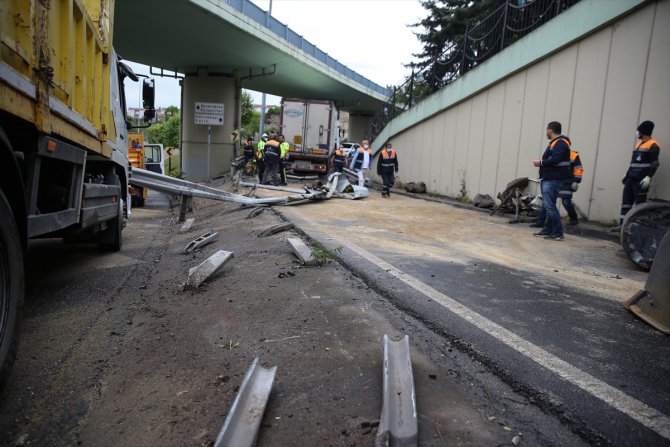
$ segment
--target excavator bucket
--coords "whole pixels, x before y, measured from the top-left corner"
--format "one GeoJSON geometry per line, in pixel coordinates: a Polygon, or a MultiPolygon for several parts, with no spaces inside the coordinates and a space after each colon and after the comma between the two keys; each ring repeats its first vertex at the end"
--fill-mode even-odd
{"type": "Polygon", "coordinates": [[[645,289],[638,292],[623,305],[625,307],[646,322],[663,333],[670,335],[670,231],[667,231],[656,251],[655,257],[652,265],[645,285],[645,289]]]}

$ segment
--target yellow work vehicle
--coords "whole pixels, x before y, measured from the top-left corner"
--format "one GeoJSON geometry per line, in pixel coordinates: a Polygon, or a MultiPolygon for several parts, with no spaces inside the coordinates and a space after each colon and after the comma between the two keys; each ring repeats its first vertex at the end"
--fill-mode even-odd
{"type": "MultiPolygon", "coordinates": [[[[139,81],[131,69],[121,62],[111,46],[114,14],[114,0],[0,0],[0,386],[6,382],[17,347],[19,307],[24,297],[24,260],[30,240],[36,238],[63,238],[69,241],[95,243],[103,250],[121,249],[124,217],[129,215],[128,194],[129,173],[127,120],[123,82],[125,78],[139,81]]],[[[143,79],[145,122],[152,122],[155,116],[153,80],[143,79]]]]}
{"type": "MultiPolygon", "coordinates": [[[[145,169],[145,154],[144,135],[139,133],[137,134],[128,134],[128,141],[129,145],[128,152],[128,158],[133,168],[145,169]]],[[[129,185],[129,194],[131,198],[131,202],[132,206],[143,207],[147,196],[147,190],[146,188],[129,185]]]]}

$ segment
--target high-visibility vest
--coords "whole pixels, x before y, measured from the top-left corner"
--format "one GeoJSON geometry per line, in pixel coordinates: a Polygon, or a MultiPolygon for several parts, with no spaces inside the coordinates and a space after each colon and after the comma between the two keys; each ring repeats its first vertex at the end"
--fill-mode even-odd
{"type": "MultiPolygon", "coordinates": [[[[357,150],[357,157],[354,165],[354,169],[359,169],[362,167],[364,159],[364,154],[366,151],[366,149],[360,146],[357,150]]],[[[367,151],[369,154],[371,160],[372,158],[372,149],[368,148],[367,151]]]]}
{"type": "Polygon", "coordinates": [[[643,178],[650,174],[650,169],[652,165],[651,150],[654,145],[660,148],[660,145],[656,139],[652,138],[646,141],[641,141],[637,143],[633,151],[630,165],[627,173],[627,177],[638,179],[643,178]]]}
{"type": "Polygon", "coordinates": [[[381,156],[380,165],[382,172],[387,173],[391,173],[395,170],[395,166],[397,155],[393,148],[389,153],[385,148],[381,152],[381,156]]]}
{"type": "Polygon", "coordinates": [[[563,136],[559,136],[550,142],[550,143],[542,158],[544,160],[550,157],[554,147],[559,141],[563,141],[567,145],[569,150],[565,155],[563,160],[559,161],[556,165],[550,166],[546,166],[542,165],[540,168],[540,176],[548,180],[551,179],[569,179],[572,175],[570,156],[570,148],[571,144],[569,140],[563,136]]]}
{"type": "Polygon", "coordinates": [[[340,149],[337,149],[334,154],[335,154],[334,157],[333,162],[336,164],[340,165],[344,165],[346,158],[347,155],[345,151],[340,149]]]}
{"type": "Polygon", "coordinates": [[[290,146],[288,142],[282,142],[279,147],[280,147],[280,154],[281,158],[286,158],[289,150],[290,146]]]}
{"type": "Polygon", "coordinates": [[[266,161],[269,160],[279,159],[280,155],[279,143],[274,140],[269,140],[264,147],[264,156],[266,161]]]}
{"type": "Polygon", "coordinates": [[[264,140],[260,140],[258,143],[257,147],[256,156],[258,159],[262,159],[264,154],[264,148],[266,143],[264,140]]]}
{"type": "Polygon", "coordinates": [[[583,174],[583,167],[580,160],[579,153],[576,151],[570,150],[570,159],[572,168],[573,178],[577,181],[581,181],[583,174]]]}

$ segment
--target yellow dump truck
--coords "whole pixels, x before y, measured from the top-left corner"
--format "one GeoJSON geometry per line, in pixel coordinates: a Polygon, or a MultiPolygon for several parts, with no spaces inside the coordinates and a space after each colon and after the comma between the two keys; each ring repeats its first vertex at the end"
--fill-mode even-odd
{"type": "MultiPolygon", "coordinates": [[[[29,240],[36,238],[62,238],[72,241],[97,243],[103,250],[119,250],[122,243],[123,218],[129,214],[128,195],[129,165],[128,156],[128,132],[123,82],[125,78],[138,79],[131,69],[120,61],[111,46],[114,14],[114,0],[0,0],[0,386],[6,381],[15,354],[18,336],[18,316],[24,293],[24,259],[29,240]]],[[[143,88],[147,121],[153,120],[153,81],[145,79],[143,88]]]]}

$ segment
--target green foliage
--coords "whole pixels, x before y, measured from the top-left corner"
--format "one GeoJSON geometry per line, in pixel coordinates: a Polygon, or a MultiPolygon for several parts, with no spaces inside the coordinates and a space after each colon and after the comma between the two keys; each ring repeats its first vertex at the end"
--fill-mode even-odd
{"type": "Polygon", "coordinates": [[[459,56],[452,64],[440,64],[435,62],[437,58],[445,59],[444,52],[462,38],[468,26],[472,26],[490,14],[506,0],[420,0],[422,5],[428,12],[428,16],[417,23],[409,26],[419,30],[415,34],[423,46],[422,52],[413,55],[419,59],[407,66],[417,71],[429,68],[428,72],[418,82],[428,85],[432,92],[442,87],[442,79],[459,69],[462,60],[459,56]]]}
{"type": "Polygon", "coordinates": [[[248,125],[252,119],[252,116],[254,112],[253,100],[250,94],[246,91],[242,91],[241,98],[241,119],[242,127],[249,128],[248,125]]]}
{"type": "Polygon", "coordinates": [[[252,112],[250,120],[246,122],[242,121],[241,137],[243,140],[250,136],[254,137],[256,132],[260,129],[260,112],[252,112]]]}
{"type": "Polygon", "coordinates": [[[335,252],[338,254],[342,252],[343,247],[339,246],[335,248],[331,251],[326,248],[321,244],[316,242],[310,256],[315,259],[321,264],[327,263],[332,261],[336,256],[335,252]]]}
{"type": "Polygon", "coordinates": [[[166,121],[170,118],[175,115],[179,115],[180,112],[178,107],[176,106],[170,106],[165,109],[165,121],[166,121]]]}
{"type": "Polygon", "coordinates": [[[266,111],[265,118],[265,124],[270,124],[272,121],[273,117],[278,116],[279,116],[281,112],[281,108],[279,106],[275,106],[266,111]]]}
{"type": "Polygon", "coordinates": [[[148,143],[161,144],[165,147],[179,147],[180,145],[179,137],[180,133],[180,116],[178,113],[170,116],[165,122],[161,123],[155,124],[145,130],[146,137],[148,143]]]}

